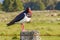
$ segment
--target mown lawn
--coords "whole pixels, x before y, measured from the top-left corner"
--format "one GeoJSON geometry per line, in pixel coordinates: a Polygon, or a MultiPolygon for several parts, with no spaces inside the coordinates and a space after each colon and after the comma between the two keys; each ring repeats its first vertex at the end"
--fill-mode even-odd
{"type": "MultiPolygon", "coordinates": [[[[40,34],[41,35],[49,35],[47,36],[41,36],[41,39],[44,40],[60,40],[60,35],[59,37],[60,33],[60,18],[59,20],[60,16],[56,15],[57,16],[51,16],[46,14],[54,14],[52,13],[56,14],[60,14],[60,12],[51,12],[53,13],[47,12],[33,12],[33,14],[32,19],[30,23],[25,23],[24,26],[25,24],[25,29],[28,30],[37,30],[40,34]],[[55,37],[55,35],[56,35],[56,36],[55,37]]],[[[19,35],[21,30],[21,25],[18,23],[15,24],[11,26],[7,26],[6,24],[10,21],[17,15],[18,15],[19,12],[5,13],[6,12],[0,14],[0,40],[19,40],[20,39],[19,35]],[[7,35],[7,36],[6,37],[6,35],[7,35]],[[11,36],[10,37],[10,35],[11,35],[11,36]],[[12,35],[13,35],[13,36],[12,37],[12,35]],[[17,35],[19,36],[16,36],[17,35]]]]}

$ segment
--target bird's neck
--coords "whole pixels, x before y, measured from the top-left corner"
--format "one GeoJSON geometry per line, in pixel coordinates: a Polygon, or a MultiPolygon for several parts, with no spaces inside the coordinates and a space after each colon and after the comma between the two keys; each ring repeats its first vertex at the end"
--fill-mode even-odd
{"type": "Polygon", "coordinates": [[[23,12],[27,14],[29,12],[26,10],[23,12]]]}

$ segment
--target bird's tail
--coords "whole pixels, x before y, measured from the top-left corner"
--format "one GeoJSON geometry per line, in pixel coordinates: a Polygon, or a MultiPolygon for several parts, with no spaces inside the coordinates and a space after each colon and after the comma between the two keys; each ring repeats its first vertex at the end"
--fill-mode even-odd
{"type": "Polygon", "coordinates": [[[12,21],[8,23],[7,22],[7,26],[10,26],[14,24],[16,22],[12,21]]]}

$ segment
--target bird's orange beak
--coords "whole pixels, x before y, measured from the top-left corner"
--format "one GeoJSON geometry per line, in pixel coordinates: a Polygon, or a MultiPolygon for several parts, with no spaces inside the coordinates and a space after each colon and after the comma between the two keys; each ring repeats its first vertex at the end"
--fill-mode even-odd
{"type": "Polygon", "coordinates": [[[32,17],[32,11],[33,10],[29,9],[29,13],[32,17]]]}

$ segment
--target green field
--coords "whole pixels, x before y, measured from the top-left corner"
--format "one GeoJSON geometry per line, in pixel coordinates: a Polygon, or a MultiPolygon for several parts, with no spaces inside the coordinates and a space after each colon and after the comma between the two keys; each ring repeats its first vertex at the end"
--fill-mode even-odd
{"type": "MultiPolygon", "coordinates": [[[[30,23],[25,23],[24,26],[25,24],[25,29],[28,30],[35,30],[39,31],[40,35],[44,35],[40,37],[42,38],[40,39],[45,40],[60,40],[60,12],[59,11],[55,11],[51,12],[52,11],[48,12],[49,11],[46,12],[42,11],[44,12],[39,11],[35,11],[37,12],[33,11],[32,19],[30,23]],[[44,36],[45,35],[47,36],[44,36]]],[[[4,12],[0,12],[0,40],[19,40],[20,39],[19,36],[21,29],[21,25],[18,23],[15,24],[11,26],[7,26],[6,24],[10,21],[17,15],[20,13],[18,12],[12,12],[10,13],[6,12],[8,13],[4,12]],[[7,35],[7,36],[6,37],[6,35],[7,35]]]]}

